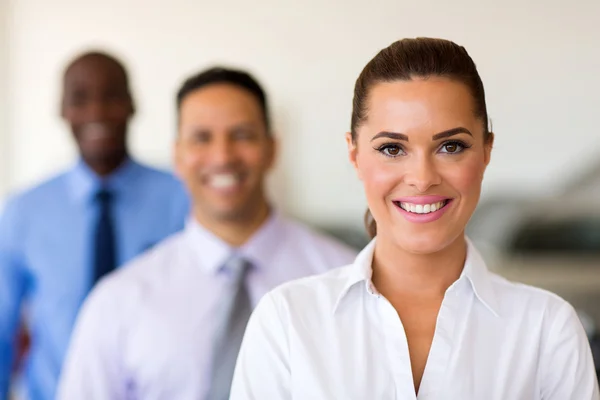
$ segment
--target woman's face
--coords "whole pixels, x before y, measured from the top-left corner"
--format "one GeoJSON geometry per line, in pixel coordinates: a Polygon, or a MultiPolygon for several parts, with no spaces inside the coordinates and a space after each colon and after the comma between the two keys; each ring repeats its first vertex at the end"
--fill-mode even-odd
{"type": "Polygon", "coordinates": [[[439,77],[380,83],[373,86],[368,94],[366,119],[358,129],[356,142],[347,134],[349,155],[364,186],[369,207],[377,225],[378,239],[392,241],[406,251],[417,254],[428,254],[441,251],[461,237],[479,199],[483,176],[490,159],[493,138],[484,141],[483,122],[474,113],[474,101],[467,87],[460,82],[439,77]]]}

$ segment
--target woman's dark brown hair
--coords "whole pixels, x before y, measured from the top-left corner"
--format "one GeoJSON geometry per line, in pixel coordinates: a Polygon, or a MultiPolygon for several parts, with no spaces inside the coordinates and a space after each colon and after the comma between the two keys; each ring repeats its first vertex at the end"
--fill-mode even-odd
{"type": "MultiPolygon", "coordinates": [[[[356,144],[357,130],[367,117],[367,104],[370,89],[376,84],[385,82],[406,81],[416,78],[443,77],[462,83],[469,89],[474,101],[474,115],[482,121],[484,136],[486,141],[492,137],[488,127],[488,119],[484,88],[475,64],[463,46],[458,45],[448,40],[431,38],[415,38],[399,40],[382,50],[364,67],[355,84],[351,124],[351,131],[352,139],[356,144]]],[[[372,238],[376,235],[377,231],[376,223],[368,209],[365,218],[365,223],[368,233],[372,238]]]]}

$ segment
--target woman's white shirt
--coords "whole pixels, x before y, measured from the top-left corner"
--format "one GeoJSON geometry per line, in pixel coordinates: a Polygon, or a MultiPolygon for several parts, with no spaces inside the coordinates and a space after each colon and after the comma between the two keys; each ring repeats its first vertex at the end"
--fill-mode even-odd
{"type": "Polygon", "coordinates": [[[480,255],[469,241],[466,262],[461,276],[446,292],[439,312],[433,340],[418,395],[414,389],[408,346],[402,323],[395,310],[387,300],[376,292],[371,281],[374,240],[358,256],[355,263],[324,274],[287,283],[275,289],[263,298],[250,319],[238,359],[231,395],[232,400],[296,399],[319,400],[349,399],[485,400],[599,400],[598,383],[587,337],[573,307],[556,295],[534,287],[510,282],[488,271],[480,255]]]}

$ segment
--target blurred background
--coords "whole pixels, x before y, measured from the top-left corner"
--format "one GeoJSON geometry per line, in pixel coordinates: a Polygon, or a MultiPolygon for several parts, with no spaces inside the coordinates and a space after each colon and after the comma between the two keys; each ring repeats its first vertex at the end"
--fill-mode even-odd
{"type": "Polygon", "coordinates": [[[281,147],[280,159],[270,187],[279,206],[289,213],[314,223],[360,227],[365,204],[360,185],[346,159],[344,133],[349,127],[353,84],[363,66],[379,49],[402,37],[435,36],[450,39],[464,45],[477,63],[485,85],[496,141],[493,159],[485,179],[484,199],[499,197],[553,197],[587,172],[600,153],[597,118],[600,101],[600,25],[600,2],[593,0],[557,1],[507,0],[501,2],[466,0],[452,2],[385,0],[371,2],[342,0],[290,2],[271,0],[252,1],[226,0],[220,2],[177,0],[166,2],[150,0],[107,0],[100,2],[68,0],[2,0],[0,14],[3,29],[0,35],[0,89],[1,113],[0,195],[33,184],[71,164],[76,154],[69,133],[59,118],[60,76],[65,65],[77,53],[95,48],[108,50],[124,60],[130,70],[138,111],[131,132],[132,152],[153,165],[170,167],[175,121],[174,93],[184,76],[218,62],[250,69],[264,84],[269,94],[281,147]]]}
{"type": "Polygon", "coordinates": [[[486,88],[489,112],[496,138],[492,161],[486,175],[481,203],[469,227],[470,237],[479,245],[491,268],[512,279],[552,289],[578,307],[592,341],[595,325],[600,326],[600,137],[597,118],[600,114],[600,2],[596,0],[506,0],[502,1],[458,0],[453,2],[389,0],[364,1],[344,0],[307,0],[300,2],[223,0],[219,2],[196,0],[106,0],[101,2],[66,0],[0,0],[0,198],[36,183],[72,164],[76,153],[67,129],[59,118],[60,77],[65,64],[78,53],[92,49],[106,50],[124,59],[129,69],[138,108],[130,136],[132,152],[141,160],[157,166],[171,168],[171,146],[175,130],[175,90],[186,75],[217,63],[249,69],[267,87],[280,146],[280,157],[269,188],[280,210],[332,233],[359,247],[366,241],[362,226],[365,203],[360,184],[346,158],[344,134],[349,127],[353,84],[363,66],[379,49],[402,37],[427,36],[448,38],[465,46],[477,64],[486,88]]]}

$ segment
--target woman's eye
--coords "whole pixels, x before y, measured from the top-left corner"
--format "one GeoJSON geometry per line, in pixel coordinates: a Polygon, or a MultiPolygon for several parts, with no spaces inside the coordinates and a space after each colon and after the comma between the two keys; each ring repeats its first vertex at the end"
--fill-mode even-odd
{"type": "Polygon", "coordinates": [[[385,155],[390,157],[394,157],[399,155],[402,153],[402,149],[400,146],[396,145],[385,145],[381,147],[380,146],[380,151],[385,155]]]}
{"type": "Polygon", "coordinates": [[[443,144],[441,148],[443,150],[442,153],[453,154],[459,153],[464,150],[465,146],[463,144],[456,142],[449,142],[444,144],[443,144]]]}

